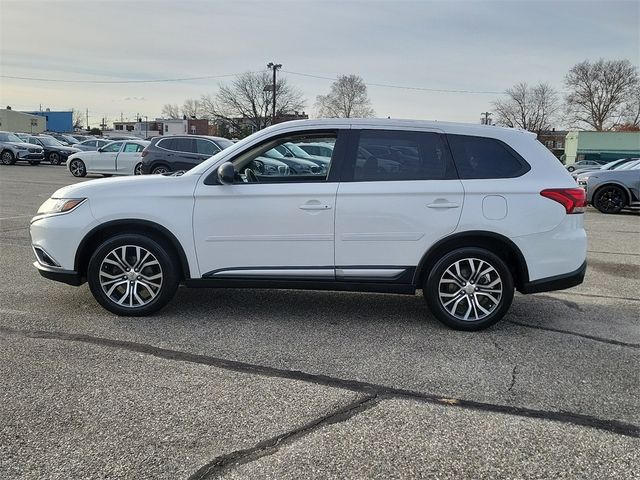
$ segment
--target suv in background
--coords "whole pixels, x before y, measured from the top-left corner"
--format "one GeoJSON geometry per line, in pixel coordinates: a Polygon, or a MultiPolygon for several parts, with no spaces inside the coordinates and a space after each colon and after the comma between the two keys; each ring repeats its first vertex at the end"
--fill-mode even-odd
{"type": "Polygon", "coordinates": [[[59,165],[65,162],[69,156],[80,151],[79,149],[63,145],[52,136],[42,134],[37,136],[33,135],[29,135],[26,140],[28,143],[42,147],[44,151],[44,158],[53,165],[59,165]]]}
{"type": "Polygon", "coordinates": [[[26,142],[21,138],[10,132],[0,132],[0,160],[3,165],[12,165],[17,161],[27,161],[32,165],[38,165],[44,158],[43,149],[30,144],[26,142]]]}
{"type": "Polygon", "coordinates": [[[221,137],[190,135],[159,136],[153,138],[150,145],[142,152],[142,174],[160,174],[188,170],[233,144],[230,140],[221,137]]]}
{"type": "Polygon", "coordinates": [[[95,299],[112,313],[135,316],[151,314],[167,304],[181,282],[191,287],[290,288],[415,294],[420,288],[433,314],[446,325],[460,330],[478,330],[494,324],[507,313],[516,289],[524,294],[563,289],[582,283],[586,269],[586,235],[583,225],[585,194],[555,157],[529,132],[492,126],[395,120],[325,119],[284,122],[257,132],[179,176],[154,175],[80,183],[60,189],[44,202],[31,222],[31,237],[37,268],[44,277],[78,286],[87,280],[95,299]],[[285,164],[267,173],[264,154],[289,143],[297,145],[317,142],[334,146],[328,169],[296,172],[285,164]]]}

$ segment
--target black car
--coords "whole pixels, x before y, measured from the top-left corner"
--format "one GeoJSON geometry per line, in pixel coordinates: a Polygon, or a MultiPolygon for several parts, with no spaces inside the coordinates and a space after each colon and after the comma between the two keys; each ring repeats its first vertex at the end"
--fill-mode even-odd
{"type": "Polygon", "coordinates": [[[159,174],[190,169],[215,154],[234,144],[230,140],[220,137],[192,135],[158,136],[151,140],[151,144],[142,151],[142,174],[159,174]]]}
{"type": "Polygon", "coordinates": [[[53,137],[46,135],[29,135],[26,141],[32,144],[41,146],[44,150],[44,158],[53,165],[58,165],[66,161],[71,154],[81,151],[79,149],[63,145],[53,137]]]}

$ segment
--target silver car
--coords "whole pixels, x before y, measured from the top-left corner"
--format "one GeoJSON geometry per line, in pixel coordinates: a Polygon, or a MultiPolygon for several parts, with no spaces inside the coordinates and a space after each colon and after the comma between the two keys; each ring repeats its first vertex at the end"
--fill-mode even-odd
{"type": "Polygon", "coordinates": [[[21,138],[10,132],[0,132],[0,160],[3,165],[12,165],[17,161],[27,161],[32,165],[38,165],[44,158],[44,151],[42,147],[27,143],[21,138]]]}
{"type": "Polygon", "coordinates": [[[585,189],[587,201],[602,213],[618,213],[624,209],[640,209],[640,159],[632,163],[628,163],[616,170],[602,170],[586,173],[578,177],[578,185],[585,189]]]}

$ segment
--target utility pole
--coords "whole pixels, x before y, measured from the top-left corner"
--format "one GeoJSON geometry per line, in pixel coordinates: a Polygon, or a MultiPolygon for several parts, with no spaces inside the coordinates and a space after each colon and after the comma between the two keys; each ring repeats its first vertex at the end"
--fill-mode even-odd
{"type": "Polygon", "coordinates": [[[492,115],[492,112],[483,112],[480,114],[484,116],[484,118],[481,118],[481,124],[486,125],[491,125],[491,121],[489,117],[492,115]]]}
{"type": "Polygon", "coordinates": [[[276,74],[277,70],[281,68],[283,64],[276,64],[272,62],[267,63],[267,68],[271,69],[273,72],[272,95],[272,119],[271,124],[274,125],[276,117],[276,74]]]}
{"type": "Polygon", "coordinates": [[[89,118],[88,107],[86,110],[86,121],[87,131],[89,131],[90,130],[89,125],[89,118]]]}

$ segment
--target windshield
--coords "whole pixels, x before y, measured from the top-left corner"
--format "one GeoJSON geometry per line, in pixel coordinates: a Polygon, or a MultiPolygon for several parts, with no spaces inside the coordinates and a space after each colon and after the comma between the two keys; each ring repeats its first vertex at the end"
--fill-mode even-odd
{"type": "Polygon", "coordinates": [[[58,141],[51,137],[47,137],[41,136],[42,137],[37,137],[44,145],[49,146],[56,146],[54,147],[62,146],[62,144],[58,141]]]}
{"type": "Polygon", "coordinates": [[[0,133],[0,141],[24,143],[24,141],[16,135],[12,133],[0,133]]]}
{"type": "Polygon", "coordinates": [[[284,145],[298,158],[303,158],[307,159],[312,158],[308,153],[301,148],[294,144],[294,143],[289,142],[284,145]]]}
{"type": "Polygon", "coordinates": [[[640,161],[632,161],[627,163],[626,163],[617,168],[614,169],[617,170],[628,170],[635,169],[635,167],[637,167],[640,162],[640,161]]]}
{"type": "Polygon", "coordinates": [[[222,149],[228,148],[234,144],[233,142],[227,139],[217,139],[216,142],[222,149]]]}

